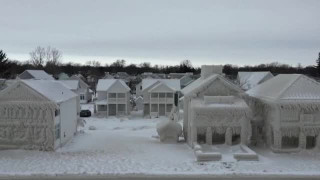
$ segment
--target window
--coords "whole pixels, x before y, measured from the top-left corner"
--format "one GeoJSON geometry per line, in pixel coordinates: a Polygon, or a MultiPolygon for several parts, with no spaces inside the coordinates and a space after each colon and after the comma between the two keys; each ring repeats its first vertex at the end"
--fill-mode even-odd
{"type": "Polygon", "coordinates": [[[98,106],[98,111],[107,111],[107,105],[98,105],[97,108],[98,106]]]}
{"type": "Polygon", "coordinates": [[[116,98],[116,93],[109,93],[108,96],[108,98],[116,98]]]}
{"type": "Polygon", "coordinates": [[[60,112],[57,108],[55,111],[55,117],[60,115],[60,112]]]}
{"type": "Polygon", "coordinates": [[[80,94],[80,100],[85,100],[85,98],[84,94],[80,94]]]}
{"type": "Polygon", "coordinates": [[[166,96],[167,94],[167,98],[173,98],[173,93],[167,93],[166,96]]]}
{"type": "Polygon", "coordinates": [[[140,90],[142,90],[142,86],[140,86],[140,90]]]}
{"type": "Polygon", "coordinates": [[[118,111],[121,112],[125,112],[125,104],[118,104],[118,111]]]}
{"type": "Polygon", "coordinates": [[[151,93],[151,98],[158,98],[158,93],[151,93]]]}
{"type": "Polygon", "coordinates": [[[159,98],[165,98],[165,93],[159,93],[159,98]]]}
{"type": "Polygon", "coordinates": [[[118,98],[125,98],[125,93],[118,93],[118,98]]]}
{"type": "Polygon", "coordinates": [[[166,112],[171,112],[171,111],[173,107],[173,105],[171,104],[167,104],[167,107],[166,112]]]}
{"type": "Polygon", "coordinates": [[[55,135],[56,139],[60,139],[60,136],[61,130],[60,130],[61,128],[60,124],[56,124],[55,127],[55,135]]]}
{"type": "Polygon", "coordinates": [[[151,112],[158,112],[158,104],[152,104],[151,107],[151,112]]]}

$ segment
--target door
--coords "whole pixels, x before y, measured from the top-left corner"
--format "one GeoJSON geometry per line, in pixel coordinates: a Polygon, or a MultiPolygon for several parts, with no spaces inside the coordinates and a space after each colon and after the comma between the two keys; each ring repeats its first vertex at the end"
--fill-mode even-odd
{"type": "Polygon", "coordinates": [[[159,104],[159,116],[165,116],[165,104],[159,104]]]}

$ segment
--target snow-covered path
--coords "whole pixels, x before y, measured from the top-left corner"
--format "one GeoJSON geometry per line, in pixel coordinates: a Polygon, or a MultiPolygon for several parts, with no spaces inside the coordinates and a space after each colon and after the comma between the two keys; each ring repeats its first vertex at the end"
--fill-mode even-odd
{"type": "Polygon", "coordinates": [[[147,175],[201,175],[205,176],[216,175],[247,175],[251,176],[256,175],[320,175],[320,153],[311,151],[303,152],[296,154],[276,154],[262,148],[254,148],[259,155],[260,161],[256,162],[248,162],[242,161],[238,162],[229,156],[224,155],[222,161],[214,162],[196,162],[192,149],[186,143],[172,144],[163,144],[156,138],[157,134],[155,127],[157,123],[164,119],[144,119],[135,114],[129,118],[86,118],[87,123],[82,134],[78,134],[70,143],[55,152],[47,152],[16,150],[10,150],[0,151],[0,176],[13,175],[62,175],[67,176],[76,174],[87,175],[94,175],[94,177],[106,176],[147,175]],[[96,127],[96,130],[89,130],[90,125],[96,127]]]}

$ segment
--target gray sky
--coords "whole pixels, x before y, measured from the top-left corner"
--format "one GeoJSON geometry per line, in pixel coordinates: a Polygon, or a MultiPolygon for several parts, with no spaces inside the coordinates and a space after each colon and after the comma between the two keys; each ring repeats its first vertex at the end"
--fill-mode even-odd
{"type": "Polygon", "coordinates": [[[238,65],[268,63],[276,61],[293,65],[300,63],[304,65],[314,64],[320,49],[320,0],[270,0],[266,1],[258,0],[232,0],[228,1],[198,0],[76,0],[1,0],[0,23],[0,49],[4,50],[10,58],[25,60],[29,59],[29,53],[37,46],[51,46],[57,48],[63,52],[63,62],[72,61],[82,63],[89,60],[98,60],[103,64],[112,62],[117,59],[125,59],[129,63],[151,62],[153,64],[178,64],[185,59],[190,59],[194,65],[209,64],[224,64],[229,63],[238,65]]]}

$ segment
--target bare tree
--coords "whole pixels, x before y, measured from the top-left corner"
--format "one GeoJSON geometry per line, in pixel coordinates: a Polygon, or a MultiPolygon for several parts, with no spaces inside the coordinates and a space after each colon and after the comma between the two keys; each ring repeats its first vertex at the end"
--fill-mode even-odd
{"type": "Polygon", "coordinates": [[[45,53],[46,56],[45,61],[46,61],[46,65],[48,65],[48,64],[52,66],[52,65],[55,66],[59,66],[61,64],[62,54],[58,49],[50,47],[51,46],[48,46],[45,53]]]}
{"type": "Polygon", "coordinates": [[[43,67],[45,62],[46,52],[45,48],[38,46],[34,51],[30,52],[30,60],[33,65],[37,68],[41,68],[43,67]]]}

